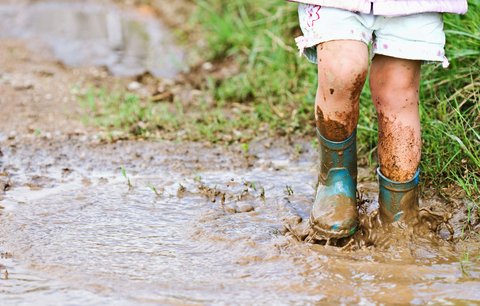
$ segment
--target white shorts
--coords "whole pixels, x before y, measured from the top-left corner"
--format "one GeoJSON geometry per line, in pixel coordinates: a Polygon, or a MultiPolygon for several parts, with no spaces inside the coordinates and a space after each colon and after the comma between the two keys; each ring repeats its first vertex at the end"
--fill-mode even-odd
{"type": "Polygon", "coordinates": [[[441,61],[444,67],[448,67],[448,61],[445,56],[444,48],[445,44],[445,34],[443,30],[443,21],[441,13],[423,13],[410,15],[390,17],[359,13],[339,9],[307,4],[300,4],[298,9],[300,24],[304,36],[296,38],[298,49],[313,63],[317,62],[316,46],[321,43],[334,40],[354,40],[361,41],[368,45],[372,42],[371,55],[379,54],[399,58],[428,61],[441,61]]]}

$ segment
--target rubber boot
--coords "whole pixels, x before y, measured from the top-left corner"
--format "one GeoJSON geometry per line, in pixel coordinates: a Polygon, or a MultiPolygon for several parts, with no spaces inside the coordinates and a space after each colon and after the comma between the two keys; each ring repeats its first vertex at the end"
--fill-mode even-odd
{"type": "Polygon", "coordinates": [[[350,236],[355,232],[358,225],[358,214],[356,202],[356,189],[357,167],[356,144],[356,131],[353,132],[351,136],[344,141],[340,142],[334,142],[323,137],[317,128],[317,133],[320,143],[320,164],[321,166],[316,196],[310,215],[310,225],[313,230],[313,238],[318,240],[334,238],[340,238],[350,236]]]}
{"type": "Polygon", "coordinates": [[[386,178],[381,172],[379,167],[377,171],[379,183],[379,207],[381,220],[385,222],[392,223],[401,220],[406,221],[410,221],[412,217],[416,215],[419,204],[418,188],[419,180],[419,169],[411,180],[406,182],[396,182],[386,178]]]}

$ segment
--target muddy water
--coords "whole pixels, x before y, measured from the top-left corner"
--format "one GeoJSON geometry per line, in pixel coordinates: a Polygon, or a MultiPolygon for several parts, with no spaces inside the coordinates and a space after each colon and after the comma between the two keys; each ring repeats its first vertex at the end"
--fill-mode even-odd
{"type": "MultiPolygon", "coordinates": [[[[39,143],[35,141],[3,145],[3,171],[7,172],[12,184],[0,204],[3,208],[0,217],[0,298],[3,304],[27,305],[32,303],[145,305],[152,304],[256,304],[301,304],[328,303],[362,304],[385,303],[480,303],[480,265],[472,253],[468,263],[460,264],[461,252],[448,242],[431,243],[403,242],[400,249],[393,244],[386,248],[367,247],[353,252],[299,241],[285,229],[285,225],[297,223],[306,218],[313,200],[315,173],[313,149],[299,157],[288,149],[251,145],[251,153],[257,157],[246,157],[241,151],[166,143],[119,143],[111,145],[94,145],[69,141],[39,143]],[[125,166],[131,187],[119,169],[125,166]]],[[[360,184],[364,197],[374,199],[375,184],[368,180],[360,184]]]]}
{"type": "Polygon", "coordinates": [[[172,77],[186,68],[185,59],[183,51],[175,45],[172,35],[168,31],[158,20],[147,13],[133,10],[125,11],[113,5],[104,5],[87,2],[71,1],[67,3],[60,1],[43,1],[22,5],[12,5],[0,4],[0,38],[25,38],[35,48],[38,43],[46,43],[52,50],[55,56],[64,63],[71,66],[86,65],[106,66],[113,74],[125,76],[137,75],[148,71],[156,76],[165,77],[172,77]]]}

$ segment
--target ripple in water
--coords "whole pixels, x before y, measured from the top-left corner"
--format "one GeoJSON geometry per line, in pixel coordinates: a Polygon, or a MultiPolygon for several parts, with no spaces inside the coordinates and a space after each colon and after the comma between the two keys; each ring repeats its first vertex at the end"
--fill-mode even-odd
{"type": "MultiPolygon", "coordinates": [[[[133,189],[129,190],[124,182],[114,182],[84,187],[35,199],[18,207],[5,217],[2,234],[7,240],[2,243],[21,265],[12,271],[3,294],[7,301],[22,296],[24,302],[30,296],[45,302],[53,295],[61,300],[91,303],[228,303],[232,301],[242,303],[259,302],[306,303],[320,301],[341,301],[347,303],[391,301],[394,296],[399,303],[415,302],[422,303],[435,297],[453,299],[463,292],[463,299],[479,299],[478,293],[472,289],[478,282],[461,281],[463,276],[456,263],[443,260],[406,258],[389,259],[390,253],[362,251],[347,253],[331,247],[309,246],[284,235],[281,224],[292,215],[306,216],[314,187],[302,183],[313,179],[313,175],[292,168],[287,172],[252,171],[227,175],[220,172],[202,173],[202,182],[168,174],[161,177],[137,178],[133,189]],[[235,213],[225,207],[247,203],[254,209],[244,213],[235,213]],[[284,192],[285,185],[293,181],[294,196],[284,192]],[[148,186],[161,186],[162,194],[158,197],[148,186]],[[206,194],[201,186],[221,192],[206,194]],[[262,187],[267,196],[264,201],[260,195],[262,187]],[[186,191],[177,192],[181,183],[186,191]],[[220,193],[225,193],[225,202],[221,198],[220,193]]],[[[478,270],[472,272],[478,277],[478,270]]]]}

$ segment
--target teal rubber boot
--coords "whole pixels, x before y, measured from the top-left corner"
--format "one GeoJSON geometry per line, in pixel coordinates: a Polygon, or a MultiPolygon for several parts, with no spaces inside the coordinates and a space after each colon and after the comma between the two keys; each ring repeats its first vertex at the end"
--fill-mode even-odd
{"type": "Polygon", "coordinates": [[[417,213],[419,205],[418,185],[419,183],[419,169],[415,174],[415,175],[410,181],[404,182],[396,182],[386,178],[381,172],[379,167],[377,171],[379,183],[379,208],[381,220],[388,223],[392,223],[400,220],[407,221],[411,221],[411,217],[414,217],[417,213]]]}
{"type": "Polygon", "coordinates": [[[334,142],[323,137],[317,129],[317,133],[320,143],[320,163],[321,167],[319,176],[316,197],[310,215],[310,225],[313,230],[313,238],[320,240],[334,238],[340,238],[350,236],[356,231],[358,224],[358,214],[356,202],[357,159],[356,152],[356,131],[344,141],[340,142],[334,142]]]}

